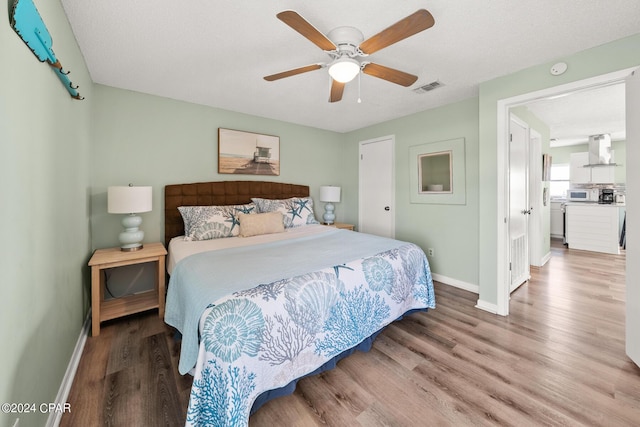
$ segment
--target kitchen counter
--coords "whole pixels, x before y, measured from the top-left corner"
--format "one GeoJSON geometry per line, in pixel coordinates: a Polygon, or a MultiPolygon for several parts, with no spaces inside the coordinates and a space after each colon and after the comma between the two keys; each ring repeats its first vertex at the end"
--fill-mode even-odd
{"type": "Polygon", "coordinates": [[[601,204],[597,202],[565,202],[564,204],[567,206],[571,205],[576,206],[600,207],[613,207],[617,208],[624,207],[627,205],[624,203],[602,204],[601,204]]]}
{"type": "Polygon", "coordinates": [[[567,202],[565,206],[566,218],[566,242],[569,248],[614,254],[620,254],[619,235],[621,223],[621,213],[625,209],[625,204],[604,204],[584,202],[567,202]]]}

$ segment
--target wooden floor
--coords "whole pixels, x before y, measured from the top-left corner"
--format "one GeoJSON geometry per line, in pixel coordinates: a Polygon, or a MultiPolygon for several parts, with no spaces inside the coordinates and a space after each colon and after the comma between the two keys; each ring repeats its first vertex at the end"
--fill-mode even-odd
{"type": "MultiPolygon", "coordinates": [[[[555,242],[552,248],[553,256],[546,266],[532,271],[532,280],[513,293],[508,318],[496,316],[474,308],[478,295],[436,283],[437,308],[426,313],[415,314],[391,325],[379,336],[369,353],[356,353],[341,361],[335,370],[301,380],[294,394],[271,401],[250,418],[250,426],[464,426],[501,425],[524,426],[541,425],[640,426],[640,370],[626,357],[624,349],[624,256],[604,255],[566,249],[555,242]]],[[[179,344],[172,339],[172,331],[152,312],[106,323],[99,337],[88,339],[69,398],[72,412],[63,417],[61,426],[179,426],[184,424],[191,379],[177,374],[179,344]]]]}

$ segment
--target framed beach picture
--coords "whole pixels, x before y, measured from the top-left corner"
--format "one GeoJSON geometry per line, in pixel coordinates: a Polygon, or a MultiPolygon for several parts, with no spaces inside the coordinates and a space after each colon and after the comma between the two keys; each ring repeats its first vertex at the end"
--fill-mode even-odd
{"type": "Polygon", "coordinates": [[[218,173],[225,174],[269,175],[276,176],[280,175],[280,154],[279,150],[280,142],[279,136],[275,136],[229,129],[218,128],[218,173]]]}

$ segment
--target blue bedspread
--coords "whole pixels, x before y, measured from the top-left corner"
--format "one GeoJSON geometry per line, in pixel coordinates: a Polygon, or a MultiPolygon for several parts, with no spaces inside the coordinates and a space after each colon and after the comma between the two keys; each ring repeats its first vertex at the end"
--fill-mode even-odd
{"type": "Polygon", "coordinates": [[[336,229],[322,234],[254,246],[202,253],[185,258],[174,269],[169,285],[165,320],[184,334],[179,369],[183,374],[196,366],[186,425],[203,426],[246,426],[252,403],[261,392],[282,386],[312,371],[345,350],[353,347],[409,310],[435,307],[432,279],[425,253],[414,244],[336,229]],[[199,327],[203,338],[198,341],[199,327]]]}

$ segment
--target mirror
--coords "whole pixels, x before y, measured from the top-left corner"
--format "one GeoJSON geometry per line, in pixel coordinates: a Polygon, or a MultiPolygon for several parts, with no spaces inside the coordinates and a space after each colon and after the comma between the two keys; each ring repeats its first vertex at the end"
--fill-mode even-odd
{"type": "Polygon", "coordinates": [[[424,194],[443,193],[449,194],[453,192],[452,181],[452,151],[443,151],[419,155],[418,161],[418,168],[420,188],[419,192],[424,194]]]}

